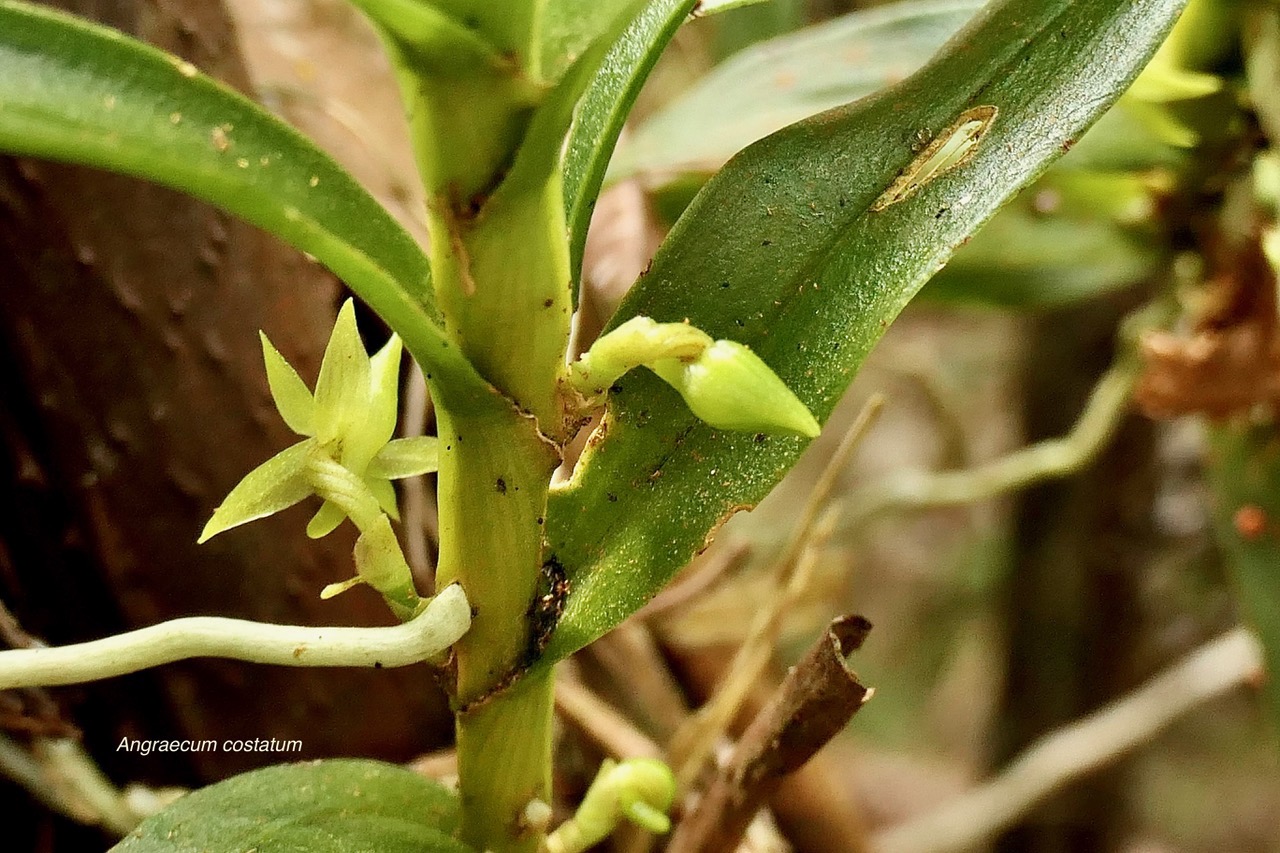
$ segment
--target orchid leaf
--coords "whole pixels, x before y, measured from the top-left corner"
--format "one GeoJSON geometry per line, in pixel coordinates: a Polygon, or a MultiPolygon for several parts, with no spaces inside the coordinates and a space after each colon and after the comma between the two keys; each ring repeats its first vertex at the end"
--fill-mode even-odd
{"type": "Polygon", "coordinates": [[[205,76],[191,64],[106,27],[16,0],[0,0],[0,151],[93,166],[154,181],[212,203],[272,233],[327,265],[399,332],[417,358],[437,376],[448,377],[458,399],[483,400],[489,388],[437,325],[428,259],[413,237],[331,158],[296,131],[238,93],[205,76]]]}
{"type": "MultiPolygon", "coordinates": [[[[717,339],[735,340],[750,347],[820,420],[828,416],[878,337],[916,292],[1005,201],[1041,174],[1118,98],[1156,49],[1182,9],[1182,0],[1007,0],[991,4],[928,65],[896,87],[776,132],[738,154],[694,199],[610,325],[643,315],[660,322],[688,321],[717,339]]],[[[612,628],[666,584],[731,514],[760,500],[798,459],[804,440],[718,431],[699,423],[674,392],[642,371],[627,375],[613,386],[605,419],[569,483],[553,493],[546,524],[551,553],[568,574],[572,590],[557,629],[535,670],[569,654],[612,628]]]]}
{"type": "Polygon", "coordinates": [[[403,768],[375,761],[341,759],[270,767],[246,773],[186,795],[147,820],[111,850],[115,853],[198,853],[202,851],[307,851],[311,853],[360,853],[377,849],[380,853],[469,853],[470,849],[453,838],[460,820],[457,796],[438,783],[403,768]]]}
{"type": "Polygon", "coordinates": [[[636,16],[608,50],[579,100],[564,153],[564,197],[570,235],[571,269],[576,280],[580,272],[583,249],[592,212],[607,168],[620,134],[642,85],[665,47],[696,4],[697,0],[652,0],[636,16]]]}

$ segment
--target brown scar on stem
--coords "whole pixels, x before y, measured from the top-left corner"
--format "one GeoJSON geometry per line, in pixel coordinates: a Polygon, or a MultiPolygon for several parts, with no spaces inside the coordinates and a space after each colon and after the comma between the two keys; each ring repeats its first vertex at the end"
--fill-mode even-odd
{"type": "Polygon", "coordinates": [[[969,162],[976,153],[980,144],[999,114],[995,105],[983,105],[964,111],[945,129],[936,135],[899,174],[885,191],[871,206],[871,212],[879,212],[910,197],[933,180],[969,162]]]}
{"type": "Polygon", "coordinates": [[[460,232],[454,226],[454,222],[450,220],[450,238],[451,250],[457,259],[464,296],[473,297],[476,292],[476,283],[470,269],[470,260],[468,252],[460,232]]]}

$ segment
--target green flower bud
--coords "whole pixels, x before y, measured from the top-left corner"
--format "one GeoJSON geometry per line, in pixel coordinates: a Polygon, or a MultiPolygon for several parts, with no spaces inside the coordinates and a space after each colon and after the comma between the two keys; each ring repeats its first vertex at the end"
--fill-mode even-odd
{"type": "Polygon", "coordinates": [[[819,434],[820,426],[808,409],[767,365],[745,345],[726,340],[715,341],[694,360],[665,359],[650,366],[656,373],[679,392],[695,415],[709,424],[722,429],[769,432],[784,431],[811,438],[819,434]]]}
{"type": "Polygon", "coordinates": [[[363,532],[357,541],[354,554],[359,578],[381,594],[398,618],[406,621],[416,615],[423,601],[418,595],[413,583],[411,571],[404,557],[387,515],[382,515],[371,528],[363,532]]]}
{"type": "Polygon", "coordinates": [[[607,837],[624,818],[656,834],[670,831],[670,821],[666,814],[675,799],[676,781],[671,770],[663,762],[653,759],[630,759],[618,762],[606,759],[585,795],[575,815],[547,838],[546,849],[551,853],[577,853],[593,846],[607,837]]]}
{"type": "Polygon", "coordinates": [[[601,337],[581,358],[569,367],[565,381],[588,401],[602,400],[611,384],[624,373],[638,366],[647,366],[680,392],[694,414],[711,425],[723,429],[788,432],[811,438],[821,431],[816,419],[773,371],[745,345],[727,340],[717,340],[687,323],[659,323],[639,315],[601,337]]]}

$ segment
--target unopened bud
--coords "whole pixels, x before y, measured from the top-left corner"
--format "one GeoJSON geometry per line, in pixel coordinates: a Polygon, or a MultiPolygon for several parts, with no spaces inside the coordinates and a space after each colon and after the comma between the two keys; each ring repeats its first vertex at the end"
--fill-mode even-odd
{"type": "Polygon", "coordinates": [[[783,431],[811,438],[819,434],[820,426],[812,414],[768,365],[746,346],[733,341],[717,340],[693,360],[665,359],[652,365],[653,370],[679,392],[695,415],[711,425],[723,429],[766,432],[783,431]]]}

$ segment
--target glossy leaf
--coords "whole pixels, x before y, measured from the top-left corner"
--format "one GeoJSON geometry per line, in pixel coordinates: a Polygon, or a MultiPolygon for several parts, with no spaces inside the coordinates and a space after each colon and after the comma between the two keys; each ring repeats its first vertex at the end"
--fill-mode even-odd
{"type": "MultiPolygon", "coordinates": [[[[672,231],[647,273],[624,301],[613,324],[641,314],[665,323],[686,319],[713,336],[747,343],[820,419],[827,417],[883,330],[952,252],[1015,192],[1033,180],[1111,104],[1151,56],[1183,5],[1179,0],[1012,0],[992,5],[948,45],[936,60],[901,85],[853,105],[792,126],[746,149],[707,184],[672,231]],[[999,112],[966,162],[942,173],[899,202],[874,210],[873,206],[939,134],[967,111],[988,105],[999,112]]],[[[805,441],[721,432],[697,423],[674,392],[641,371],[615,384],[605,420],[569,484],[554,493],[546,525],[552,552],[569,574],[573,589],[541,665],[565,656],[617,624],[665,584],[730,514],[759,501],[795,462],[805,441]]]]}
{"type": "Polygon", "coordinates": [[[270,767],[241,775],[186,795],[165,810],[147,820],[111,850],[115,853],[221,853],[305,851],[313,853],[466,853],[471,849],[452,838],[459,822],[457,796],[433,780],[392,765],[368,760],[333,760],[270,767]]]}
{"type": "Polygon", "coordinates": [[[1216,427],[1212,435],[1211,478],[1215,493],[1214,509],[1216,530],[1245,620],[1256,633],[1262,644],[1267,673],[1263,686],[1274,731],[1280,735],[1280,571],[1280,450],[1280,435],[1273,424],[1260,427],[1238,424],[1216,427]]]}
{"type": "Polygon", "coordinates": [[[632,0],[545,0],[540,3],[541,15],[538,26],[540,49],[539,75],[544,79],[551,80],[559,79],[570,66],[594,43],[603,35],[614,29],[617,16],[627,12],[632,0]]]}
{"type": "Polygon", "coordinates": [[[666,179],[685,172],[709,175],[745,146],[787,125],[873,93],[899,81],[920,67],[983,6],[982,0],[929,0],[899,3],[858,12],[744,49],[719,65],[685,93],[650,117],[621,149],[610,171],[611,181],[641,173],[666,179]]]}
{"type": "Polygon", "coordinates": [[[591,215],[607,168],[623,126],[642,85],[662,51],[696,4],[696,0],[652,0],[640,12],[604,56],[597,71],[579,99],[573,124],[570,130],[563,160],[565,203],[570,235],[571,269],[576,280],[581,270],[582,252],[591,215]]]}
{"type": "MultiPolygon", "coordinates": [[[[757,45],[732,57],[651,118],[620,151],[611,173],[615,179],[640,171],[653,186],[660,214],[672,222],[706,178],[733,154],[751,142],[785,124],[882,89],[924,63],[936,49],[983,5],[977,0],[908,0],[844,17],[757,45]]],[[[1075,177],[1037,185],[1037,193],[1021,198],[972,239],[922,293],[924,299],[989,307],[1021,308],[1059,305],[1129,286],[1149,275],[1164,255],[1151,234],[1131,221],[1115,222],[1098,211],[1113,204],[1095,192],[1099,204],[1041,205],[1039,200],[1063,194],[1058,184],[1075,177]]],[[[1116,183],[1115,197],[1132,200],[1131,178],[1112,171],[1184,166],[1187,154],[1162,142],[1134,110],[1143,106],[1131,94],[1101,120],[1055,170],[1116,183]]],[[[1215,92],[1221,81],[1208,75],[1176,76],[1171,83],[1159,72],[1142,88],[1160,95],[1174,85],[1176,98],[1202,99],[1215,92]]]]}
{"type": "Polygon", "coordinates": [[[0,151],[88,165],[143,178],[186,192],[216,205],[272,233],[327,265],[394,327],[425,366],[452,379],[456,388],[483,392],[485,385],[435,324],[428,260],[412,237],[335,162],[297,132],[244,97],[199,73],[194,66],[112,30],[49,10],[10,0],[0,0],[0,151]]]}

